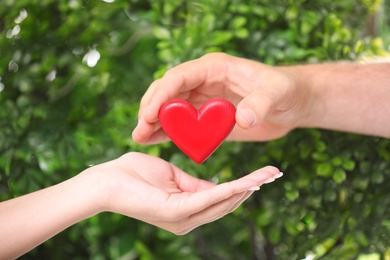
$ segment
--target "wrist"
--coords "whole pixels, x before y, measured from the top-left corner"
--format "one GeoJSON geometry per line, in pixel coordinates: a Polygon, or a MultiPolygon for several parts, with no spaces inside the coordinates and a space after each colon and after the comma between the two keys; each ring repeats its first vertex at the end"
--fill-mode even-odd
{"type": "Polygon", "coordinates": [[[107,210],[107,199],[109,192],[107,186],[106,175],[106,168],[105,164],[100,164],[86,169],[74,178],[77,183],[77,187],[81,195],[85,202],[85,210],[88,215],[92,216],[100,213],[107,210]]]}
{"type": "Polygon", "coordinates": [[[290,77],[293,91],[298,104],[298,109],[296,109],[294,123],[293,128],[298,128],[317,127],[317,121],[323,117],[324,110],[324,106],[317,82],[319,73],[318,69],[318,65],[296,65],[292,66],[280,67],[280,69],[290,77]]]}
{"type": "Polygon", "coordinates": [[[90,189],[91,194],[90,201],[91,206],[95,214],[103,212],[111,212],[120,213],[123,209],[128,207],[123,205],[127,203],[130,199],[127,193],[131,188],[132,183],[129,182],[129,176],[132,175],[132,169],[129,162],[134,161],[133,153],[128,153],[114,160],[94,166],[85,170],[80,176],[84,175],[87,180],[86,187],[90,189]]]}

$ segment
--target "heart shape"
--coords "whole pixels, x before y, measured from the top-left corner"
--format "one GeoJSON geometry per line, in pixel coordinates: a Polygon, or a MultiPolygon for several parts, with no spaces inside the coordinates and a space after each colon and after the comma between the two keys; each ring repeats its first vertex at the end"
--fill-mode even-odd
{"type": "Polygon", "coordinates": [[[221,98],[216,98],[208,101],[197,111],[195,107],[186,100],[176,99],[167,102],[160,108],[159,115],[160,125],[170,139],[189,157],[194,161],[199,164],[205,161],[220,145],[232,130],[235,124],[235,115],[236,109],[233,104],[226,100],[221,98]]]}

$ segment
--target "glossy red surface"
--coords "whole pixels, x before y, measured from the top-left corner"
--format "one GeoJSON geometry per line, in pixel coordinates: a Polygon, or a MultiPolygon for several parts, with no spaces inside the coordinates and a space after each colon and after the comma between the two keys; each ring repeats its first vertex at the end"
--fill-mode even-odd
{"type": "Polygon", "coordinates": [[[197,111],[193,105],[186,100],[176,99],[169,101],[162,106],[159,112],[159,118],[162,128],[170,139],[189,157],[194,161],[199,164],[203,162],[216,150],[229,134],[235,125],[235,115],[236,109],[232,103],[224,99],[216,98],[208,101],[197,111]]]}

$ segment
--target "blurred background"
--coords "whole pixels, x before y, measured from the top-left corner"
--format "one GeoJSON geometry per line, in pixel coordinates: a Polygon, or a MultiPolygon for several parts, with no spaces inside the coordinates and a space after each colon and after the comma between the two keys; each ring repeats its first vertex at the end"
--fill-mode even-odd
{"type": "Polygon", "coordinates": [[[25,255],[22,259],[284,259],[390,259],[390,184],[390,140],[372,137],[312,129],[298,129],[281,139],[264,143],[225,143],[202,165],[195,164],[171,143],[151,146],[142,146],[131,141],[131,133],[136,123],[139,101],[151,82],[173,66],[211,52],[220,51],[274,65],[350,60],[360,61],[388,59],[390,47],[390,0],[374,0],[313,1],[305,0],[196,0],[192,1],[136,0],[125,1],[113,0],[1,0],[0,16],[0,200],[5,200],[56,184],[73,176],[89,166],[113,159],[129,151],[139,151],[161,157],[195,176],[218,182],[229,181],[268,164],[280,167],[285,173],[284,177],[271,185],[265,185],[236,211],[220,220],[203,226],[184,236],[177,236],[139,221],[111,213],[103,213],[71,227],[25,255]]]}

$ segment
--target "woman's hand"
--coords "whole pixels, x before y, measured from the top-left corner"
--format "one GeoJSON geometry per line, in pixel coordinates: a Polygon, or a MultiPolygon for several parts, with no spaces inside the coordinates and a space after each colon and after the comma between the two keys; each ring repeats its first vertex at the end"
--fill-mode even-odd
{"type": "Polygon", "coordinates": [[[281,176],[277,168],[269,166],[254,172],[237,180],[217,185],[207,181],[196,178],[187,174],[173,165],[159,158],[139,153],[129,153],[113,161],[88,169],[85,174],[96,174],[101,176],[101,197],[98,201],[103,202],[101,209],[129,216],[162,228],[179,235],[187,233],[200,225],[214,221],[233,211],[259,187],[264,183],[269,182],[281,176]]]}
{"type": "Polygon", "coordinates": [[[177,234],[184,234],[201,225],[215,220],[233,211],[261,185],[272,181],[282,175],[275,167],[268,166],[237,180],[218,185],[190,176],[171,164],[159,158],[139,153],[128,153],[115,160],[91,167],[72,178],[56,185],[13,199],[0,203],[0,259],[15,259],[70,226],[85,219],[104,211],[114,212],[152,224],[177,234]]]}

